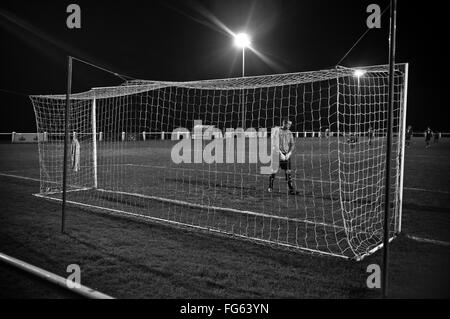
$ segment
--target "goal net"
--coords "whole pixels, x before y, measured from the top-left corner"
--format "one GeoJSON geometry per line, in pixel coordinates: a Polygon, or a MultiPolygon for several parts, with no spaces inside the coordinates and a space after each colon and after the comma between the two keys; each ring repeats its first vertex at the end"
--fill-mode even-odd
{"type": "MultiPolygon", "coordinates": [[[[383,235],[389,75],[387,66],[363,67],[364,72],[355,73],[355,69],[340,67],[334,69],[299,73],[188,82],[129,81],[120,86],[99,88],[70,96],[69,119],[68,124],[72,146],[67,165],[67,202],[94,210],[136,217],[173,225],[229,235],[271,245],[349,258],[360,259],[381,247],[383,235]],[[290,194],[285,171],[279,169],[275,176],[272,193],[268,190],[270,176],[263,172],[262,154],[270,154],[276,147],[277,130],[283,118],[289,118],[296,147],[291,157],[290,177],[296,194],[290,194]]],[[[40,177],[40,197],[62,201],[65,95],[30,96],[35,110],[38,134],[45,134],[46,139],[39,140],[40,177]]],[[[401,230],[402,174],[406,107],[407,65],[397,64],[395,74],[390,214],[389,228],[391,239],[401,230]]]]}

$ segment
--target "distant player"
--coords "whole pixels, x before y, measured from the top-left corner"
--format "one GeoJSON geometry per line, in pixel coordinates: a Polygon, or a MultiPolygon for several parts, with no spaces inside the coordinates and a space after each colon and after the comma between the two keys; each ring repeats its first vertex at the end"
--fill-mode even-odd
{"type": "Polygon", "coordinates": [[[77,138],[77,134],[78,133],[74,132],[71,146],[71,158],[72,168],[74,172],[78,172],[80,169],[80,144],[77,138]]]}
{"type": "Polygon", "coordinates": [[[434,134],[434,142],[435,144],[439,143],[440,134],[442,133],[436,132],[434,134]]]}
{"type": "Polygon", "coordinates": [[[425,136],[426,148],[429,148],[430,147],[430,143],[432,136],[433,138],[433,133],[430,127],[427,127],[427,130],[425,132],[425,136]]]}
{"type": "Polygon", "coordinates": [[[330,131],[328,127],[325,131],[325,137],[328,139],[330,136],[330,131]]]}
{"type": "Polygon", "coordinates": [[[405,136],[406,147],[408,147],[409,149],[411,141],[413,134],[412,126],[410,125],[409,125],[406,131],[405,136]]]}
{"type": "MultiPolygon", "coordinates": [[[[292,122],[287,119],[283,119],[282,126],[279,131],[279,142],[280,168],[285,171],[285,175],[289,189],[289,195],[296,195],[297,193],[295,190],[292,179],[291,170],[291,157],[295,148],[295,144],[293,135],[290,129],[292,122]]],[[[276,174],[271,174],[269,182],[268,192],[272,193],[273,189],[273,185],[276,174]]]]}
{"type": "Polygon", "coordinates": [[[372,142],[375,136],[375,133],[372,127],[372,126],[369,127],[368,136],[368,145],[371,146],[372,144],[372,142]]]}
{"type": "Polygon", "coordinates": [[[356,135],[351,133],[349,136],[348,140],[347,138],[347,143],[349,143],[351,148],[354,148],[356,144],[358,141],[358,139],[356,135]]]}

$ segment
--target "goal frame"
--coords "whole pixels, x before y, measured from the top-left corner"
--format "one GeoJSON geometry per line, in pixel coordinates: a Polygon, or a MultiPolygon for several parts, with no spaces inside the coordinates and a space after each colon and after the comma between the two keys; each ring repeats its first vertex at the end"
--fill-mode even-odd
{"type": "MultiPolygon", "coordinates": [[[[399,173],[399,187],[398,198],[399,204],[394,213],[399,216],[398,219],[399,223],[395,226],[396,234],[401,233],[401,227],[403,196],[404,163],[405,138],[408,77],[409,64],[401,64],[405,66],[404,77],[404,90],[401,95],[402,99],[401,117],[402,123],[400,144],[399,173]]],[[[122,210],[103,207],[72,201],[67,201],[68,204],[77,205],[94,209],[100,209],[128,216],[147,219],[168,224],[211,231],[226,234],[256,242],[268,244],[274,244],[273,242],[262,239],[254,238],[250,238],[232,233],[223,232],[212,229],[186,224],[178,223],[174,221],[136,214],[122,210]]],[[[92,131],[92,152],[93,174],[93,189],[104,192],[108,192],[108,190],[98,189],[98,171],[97,136],[100,132],[97,132],[97,98],[94,96],[91,100],[91,110],[90,115],[92,131]]],[[[278,247],[293,248],[305,251],[344,258],[348,259],[350,257],[323,251],[319,251],[306,247],[302,247],[281,243],[277,243],[278,247]]],[[[188,206],[196,206],[191,203],[176,201],[153,196],[149,196],[133,193],[129,193],[125,195],[139,196],[154,200],[188,206]]],[[[221,207],[196,205],[200,209],[212,209],[220,211],[227,211],[267,217],[263,214],[247,211],[238,211],[221,207]]],[[[360,260],[383,247],[383,243],[381,243],[365,254],[357,256],[355,259],[360,260]]],[[[35,196],[52,200],[61,201],[60,199],[47,196],[44,194],[35,194],[35,196]]],[[[337,89],[337,106],[339,109],[339,89],[337,89]]],[[[62,190],[69,192],[75,192],[80,190],[62,190]]],[[[340,137],[339,124],[337,132],[338,138],[340,137]]],[[[87,188],[82,188],[81,192],[87,188]]],[[[339,76],[336,81],[339,82],[339,76]]],[[[343,202],[341,197],[341,206],[343,202]]],[[[343,207],[341,211],[343,214],[343,207]]],[[[345,220],[344,216],[341,217],[345,220]]]]}

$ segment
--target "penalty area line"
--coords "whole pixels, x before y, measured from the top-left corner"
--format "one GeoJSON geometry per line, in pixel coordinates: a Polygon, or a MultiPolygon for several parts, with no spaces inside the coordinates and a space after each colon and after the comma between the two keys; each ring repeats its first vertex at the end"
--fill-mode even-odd
{"type": "MultiPolygon", "coordinates": [[[[264,175],[251,173],[245,173],[225,171],[215,170],[194,169],[190,168],[180,168],[164,166],[159,166],[140,164],[136,164],[126,163],[122,166],[145,168],[158,169],[165,169],[185,171],[190,171],[210,173],[217,174],[224,174],[243,175],[253,177],[265,177],[264,175]]],[[[296,181],[305,182],[317,183],[330,184],[339,184],[339,181],[335,181],[314,179],[294,178],[296,181]]],[[[404,190],[411,191],[426,192],[433,193],[446,194],[450,194],[450,192],[446,191],[438,190],[433,190],[420,188],[408,187],[404,187],[404,190]]],[[[283,176],[277,176],[276,179],[283,179],[283,176]]],[[[360,184],[361,187],[366,185],[360,184]]]]}
{"type": "MultiPolygon", "coordinates": [[[[8,174],[4,173],[0,173],[0,176],[25,180],[36,182],[40,183],[42,181],[39,179],[16,175],[8,174]]],[[[91,188],[86,187],[82,188],[72,185],[67,185],[70,187],[74,187],[75,189],[66,191],[67,193],[72,192],[76,192],[90,190],[91,188]]],[[[54,184],[60,185],[60,182],[48,181],[44,181],[45,183],[54,184]]],[[[47,193],[50,195],[55,194],[62,193],[62,191],[56,191],[58,192],[53,192],[47,193]]]]}
{"type": "Polygon", "coordinates": [[[16,175],[4,173],[0,173],[0,176],[9,177],[19,179],[27,180],[32,181],[39,182],[42,180],[38,179],[29,177],[27,177],[16,175]]]}
{"type": "Polygon", "coordinates": [[[450,192],[446,191],[438,190],[431,190],[419,188],[405,187],[403,188],[406,190],[411,191],[428,192],[435,193],[446,194],[450,194],[450,192]]]}
{"type": "MultiPolygon", "coordinates": [[[[448,191],[423,189],[421,188],[404,187],[404,190],[411,191],[426,192],[433,193],[446,194],[450,194],[448,191]]],[[[11,174],[5,173],[0,172],[0,176],[20,179],[38,182],[42,181],[39,179],[28,177],[11,174]]],[[[339,182],[311,179],[295,179],[299,181],[318,183],[326,183],[331,184],[339,182]]],[[[160,166],[143,165],[135,164],[122,164],[125,166],[143,167],[148,168],[152,168],[159,169],[166,168],[168,167],[160,166]]],[[[199,171],[206,172],[230,174],[237,174],[234,172],[211,171],[203,170],[197,170],[199,171]]],[[[261,175],[253,174],[246,174],[254,177],[261,175]]],[[[57,182],[46,181],[49,183],[53,183],[57,184],[57,182]]],[[[184,169],[176,168],[175,169],[182,170],[184,169]]],[[[277,176],[281,179],[283,177],[277,176]]],[[[192,169],[185,169],[188,170],[194,170],[192,169]]]]}
{"type": "Polygon", "coordinates": [[[406,235],[407,238],[418,242],[425,243],[442,246],[450,247],[450,242],[437,240],[432,239],[424,238],[419,237],[410,235],[406,235]]]}

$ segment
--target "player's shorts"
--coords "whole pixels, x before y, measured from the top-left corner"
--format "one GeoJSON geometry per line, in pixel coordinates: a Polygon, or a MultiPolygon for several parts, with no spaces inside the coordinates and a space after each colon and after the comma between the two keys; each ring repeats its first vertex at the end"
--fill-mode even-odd
{"type": "Polygon", "coordinates": [[[281,169],[286,171],[287,170],[291,170],[291,161],[290,159],[286,161],[284,161],[280,160],[280,167],[281,169]]]}

